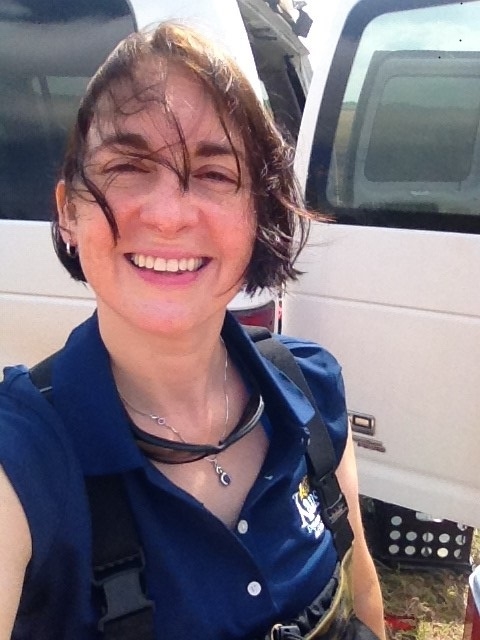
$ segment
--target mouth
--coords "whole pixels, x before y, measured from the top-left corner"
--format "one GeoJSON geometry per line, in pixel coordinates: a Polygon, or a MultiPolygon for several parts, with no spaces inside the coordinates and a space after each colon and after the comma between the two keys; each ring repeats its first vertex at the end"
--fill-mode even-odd
{"type": "Polygon", "coordinates": [[[180,274],[188,272],[196,272],[203,268],[211,259],[204,257],[191,257],[178,259],[172,258],[164,258],[135,253],[128,256],[131,263],[140,269],[162,273],[175,274],[180,274]]]}

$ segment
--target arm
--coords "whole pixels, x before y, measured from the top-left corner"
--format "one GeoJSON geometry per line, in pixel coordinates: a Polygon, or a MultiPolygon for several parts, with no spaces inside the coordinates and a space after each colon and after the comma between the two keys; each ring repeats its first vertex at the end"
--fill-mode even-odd
{"type": "Polygon", "coordinates": [[[347,444],[336,474],[341,488],[347,501],[349,509],[349,521],[354,533],[353,558],[352,562],[354,607],[357,617],[376,633],[381,640],[385,640],[385,630],[382,597],[379,583],[375,567],[366,543],[362,522],[358,494],[358,482],[356,464],[352,437],[350,432],[347,444]]]}
{"type": "Polygon", "coordinates": [[[26,567],[31,557],[32,547],[30,532],[25,513],[13,488],[0,465],[0,640],[9,640],[11,635],[21,595],[26,567]]]}

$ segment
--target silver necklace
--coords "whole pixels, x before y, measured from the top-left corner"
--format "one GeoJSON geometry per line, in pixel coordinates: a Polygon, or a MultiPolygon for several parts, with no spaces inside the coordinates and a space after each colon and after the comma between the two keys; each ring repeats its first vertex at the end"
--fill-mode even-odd
{"type": "MultiPolygon", "coordinates": [[[[141,411],[135,407],[119,393],[119,395],[124,404],[137,414],[149,418],[159,426],[167,429],[183,443],[187,445],[187,442],[178,429],[168,423],[165,417],[141,411]]],[[[224,376],[223,384],[225,404],[225,413],[224,428],[219,443],[225,438],[229,419],[229,399],[227,387],[228,357],[228,352],[222,338],[220,338],[225,351],[224,376]]],[[[217,476],[221,486],[228,487],[231,483],[231,477],[222,467],[218,461],[217,455],[204,458],[211,464],[217,476]]]]}

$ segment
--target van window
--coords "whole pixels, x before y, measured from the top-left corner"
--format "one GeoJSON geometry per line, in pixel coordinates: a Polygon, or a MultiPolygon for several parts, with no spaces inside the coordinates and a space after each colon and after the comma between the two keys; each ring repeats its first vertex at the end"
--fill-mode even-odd
{"type": "Polygon", "coordinates": [[[135,24],[125,0],[110,0],[99,3],[88,0],[69,2],[62,0],[0,0],[0,219],[35,220],[50,220],[52,211],[54,185],[57,178],[67,139],[81,97],[91,75],[119,40],[135,30],[135,24]]]}
{"type": "Polygon", "coordinates": [[[341,223],[480,233],[480,4],[479,0],[460,2],[408,1],[396,3],[402,10],[379,13],[380,2],[373,1],[360,4],[350,15],[335,55],[318,120],[311,157],[307,194],[311,206],[330,213],[341,223]]]}

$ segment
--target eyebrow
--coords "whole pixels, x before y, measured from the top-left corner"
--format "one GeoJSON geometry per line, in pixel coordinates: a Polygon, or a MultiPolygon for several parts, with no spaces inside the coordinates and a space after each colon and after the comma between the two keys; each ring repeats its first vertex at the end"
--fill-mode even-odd
{"type": "MultiPolygon", "coordinates": [[[[93,151],[94,153],[106,149],[123,147],[140,151],[145,151],[152,154],[159,150],[152,150],[148,141],[143,135],[131,132],[118,132],[106,136],[101,142],[93,151]]],[[[237,156],[241,159],[243,154],[237,149],[234,150],[231,144],[227,143],[220,143],[208,141],[200,141],[197,145],[192,155],[198,157],[204,158],[219,157],[233,157],[237,156]]]]}
{"type": "Polygon", "coordinates": [[[106,136],[97,147],[93,149],[93,152],[97,152],[105,149],[117,147],[127,147],[131,149],[136,149],[140,151],[151,151],[149,144],[146,138],[142,135],[130,132],[122,132],[118,133],[114,133],[106,136]]]}
{"type": "Polygon", "coordinates": [[[239,155],[238,151],[233,149],[230,144],[226,144],[211,142],[200,142],[197,146],[195,150],[195,156],[207,158],[217,156],[232,156],[239,155]]]}

